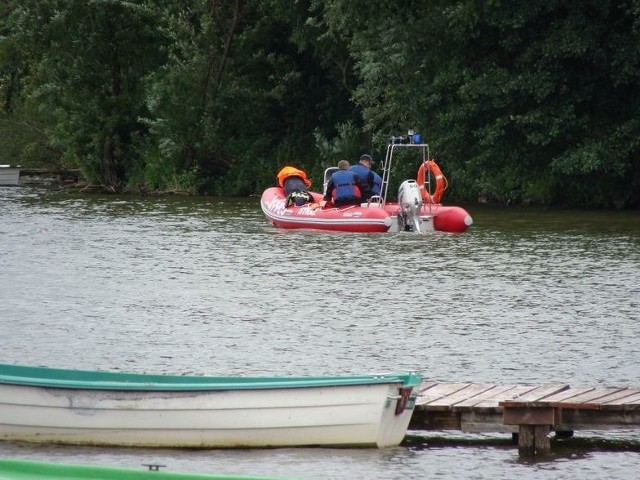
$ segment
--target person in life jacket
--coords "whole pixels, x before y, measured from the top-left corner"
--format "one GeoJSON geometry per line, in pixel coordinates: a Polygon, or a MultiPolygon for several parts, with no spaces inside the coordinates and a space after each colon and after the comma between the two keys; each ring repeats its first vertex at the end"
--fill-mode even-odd
{"type": "Polygon", "coordinates": [[[351,205],[361,204],[361,193],[358,186],[360,179],[353,171],[349,170],[350,163],[346,160],[341,160],[338,164],[339,170],[333,173],[328,183],[325,195],[321,206],[332,200],[335,206],[351,205]]]}
{"type": "Polygon", "coordinates": [[[286,208],[292,205],[301,206],[314,200],[308,189],[311,185],[311,181],[307,178],[307,174],[302,170],[289,166],[285,166],[277,173],[278,186],[283,187],[286,198],[285,203],[286,208]]]}
{"type": "Polygon", "coordinates": [[[381,192],[382,178],[371,169],[374,163],[372,156],[368,154],[362,154],[359,159],[359,163],[350,167],[350,170],[354,172],[360,179],[359,187],[364,201],[369,200],[371,196],[379,196],[381,192]]]}

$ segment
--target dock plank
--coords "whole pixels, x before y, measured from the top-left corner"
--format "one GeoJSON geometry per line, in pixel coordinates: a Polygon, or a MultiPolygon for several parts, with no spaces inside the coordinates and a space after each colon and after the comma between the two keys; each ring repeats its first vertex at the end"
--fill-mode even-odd
{"type": "Polygon", "coordinates": [[[626,407],[630,407],[634,406],[635,407],[640,408],[640,391],[619,400],[615,400],[611,402],[607,402],[606,406],[621,405],[626,407]]]}
{"type": "Polygon", "coordinates": [[[623,389],[618,392],[596,399],[602,405],[604,405],[611,402],[615,402],[622,399],[632,396],[637,393],[640,393],[637,389],[627,387],[623,389]]]}
{"type": "Polygon", "coordinates": [[[423,394],[425,391],[437,386],[437,385],[441,384],[441,382],[427,381],[423,381],[417,390],[418,395],[419,394],[423,394]]]}
{"type": "Polygon", "coordinates": [[[627,387],[618,388],[614,387],[610,387],[608,388],[597,388],[571,398],[571,403],[578,404],[599,404],[608,399],[622,398],[632,394],[632,390],[627,387]]]}
{"type": "Polygon", "coordinates": [[[502,410],[500,403],[506,401],[513,400],[537,388],[533,386],[516,386],[505,392],[503,396],[499,395],[494,398],[490,398],[484,401],[480,402],[473,407],[481,409],[492,408],[498,408],[502,410]]]}
{"type": "Polygon", "coordinates": [[[535,402],[542,402],[548,397],[556,394],[570,388],[570,386],[566,384],[551,384],[549,385],[539,386],[511,400],[500,402],[502,406],[523,406],[535,402]]]}
{"type": "Polygon", "coordinates": [[[631,410],[635,408],[640,408],[640,390],[636,389],[629,389],[628,395],[622,395],[623,392],[620,392],[620,396],[613,396],[610,398],[602,398],[599,402],[601,410],[631,410]]]}
{"type": "Polygon", "coordinates": [[[545,397],[542,401],[548,404],[552,404],[558,402],[568,402],[575,403],[574,398],[594,391],[596,389],[593,387],[583,387],[581,388],[571,387],[567,389],[549,396],[545,397]]]}
{"type": "Polygon", "coordinates": [[[437,383],[424,390],[420,391],[416,403],[418,405],[430,404],[467,387],[470,383],[437,383]]]}
{"type": "Polygon", "coordinates": [[[437,407],[450,409],[457,404],[464,401],[478,396],[494,387],[492,384],[469,384],[468,386],[439,399],[433,401],[428,404],[432,407],[437,407]]]}
{"type": "Polygon", "coordinates": [[[456,404],[456,408],[461,409],[470,408],[478,405],[484,402],[490,405],[498,407],[498,401],[503,399],[510,398],[509,394],[519,387],[512,385],[493,385],[492,388],[475,397],[469,398],[456,404]]]}

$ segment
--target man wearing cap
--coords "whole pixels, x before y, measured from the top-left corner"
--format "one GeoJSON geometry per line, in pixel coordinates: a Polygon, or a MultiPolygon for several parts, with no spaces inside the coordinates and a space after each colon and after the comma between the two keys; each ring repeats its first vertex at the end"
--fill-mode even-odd
{"type": "Polygon", "coordinates": [[[371,196],[377,196],[381,194],[382,179],[378,174],[371,170],[371,168],[374,163],[372,156],[368,154],[362,154],[359,159],[359,163],[350,167],[350,170],[356,174],[360,180],[358,185],[361,192],[363,201],[369,200],[371,196]]]}

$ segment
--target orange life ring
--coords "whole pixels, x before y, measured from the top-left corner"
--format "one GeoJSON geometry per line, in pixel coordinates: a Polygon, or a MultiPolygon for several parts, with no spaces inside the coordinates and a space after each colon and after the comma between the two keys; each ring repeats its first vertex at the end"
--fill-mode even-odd
{"type": "Polygon", "coordinates": [[[424,203],[440,203],[442,196],[448,185],[445,177],[437,164],[432,160],[427,160],[422,163],[418,171],[416,181],[420,189],[422,198],[424,203]],[[428,173],[435,178],[435,191],[432,195],[425,186],[426,175],[428,173]]]}

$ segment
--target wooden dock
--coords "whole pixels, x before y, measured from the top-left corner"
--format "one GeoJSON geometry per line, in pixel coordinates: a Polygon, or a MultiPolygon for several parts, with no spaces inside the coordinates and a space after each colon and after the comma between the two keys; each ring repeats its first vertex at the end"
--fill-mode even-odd
{"type": "Polygon", "coordinates": [[[76,184],[82,180],[82,175],[79,169],[44,169],[22,168],[20,174],[20,183],[23,184],[76,184]]]}
{"type": "Polygon", "coordinates": [[[426,381],[418,388],[416,405],[409,429],[415,430],[454,430],[473,433],[488,432],[509,433],[518,439],[519,453],[524,456],[546,455],[550,450],[550,433],[555,432],[557,436],[572,435],[575,430],[602,430],[640,428],[640,388],[626,387],[573,387],[567,384],[554,384],[538,386],[482,384],[476,383],[445,383],[426,381]]]}

